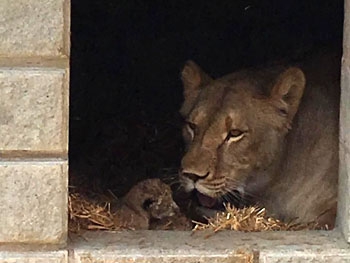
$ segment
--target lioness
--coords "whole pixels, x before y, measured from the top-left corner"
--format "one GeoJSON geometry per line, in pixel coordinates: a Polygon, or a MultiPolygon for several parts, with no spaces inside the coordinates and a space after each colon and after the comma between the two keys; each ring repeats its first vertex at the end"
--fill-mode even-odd
{"type": "Polygon", "coordinates": [[[186,153],[181,160],[180,181],[187,192],[196,191],[200,204],[210,208],[221,202],[239,199],[247,205],[256,204],[264,207],[273,215],[285,221],[307,222],[316,220],[321,226],[334,227],[337,201],[338,147],[338,112],[339,82],[337,57],[332,57],[333,63],[328,58],[316,59],[301,67],[279,68],[240,71],[214,80],[192,61],[188,61],[182,71],[182,79],[184,87],[184,102],[180,111],[186,123],[183,129],[183,134],[187,147],[186,153]]]}

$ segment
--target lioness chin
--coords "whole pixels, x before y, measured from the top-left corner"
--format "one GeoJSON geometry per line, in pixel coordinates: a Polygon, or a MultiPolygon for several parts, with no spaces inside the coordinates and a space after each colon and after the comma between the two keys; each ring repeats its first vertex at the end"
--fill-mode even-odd
{"type": "Polygon", "coordinates": [[[192,61],[188,61],[182,71],[182,79],[184,87],[184,101],[180,111],[185,120],[183,134],[187,148],[181,162],[180,181],[187,192],[196,191],[201,205],[211,208],[218,203],[241,200],[245,205],[258,204],[281,220],[301,222],[317,221],[321,226],[334,227],[337,199],[338,147],[338,112],[339,82],[337,57],[330,56],[316,60],[314,59],[300,67],[279,67],[268,69],[240,71],[214,80],[192,61]]]}

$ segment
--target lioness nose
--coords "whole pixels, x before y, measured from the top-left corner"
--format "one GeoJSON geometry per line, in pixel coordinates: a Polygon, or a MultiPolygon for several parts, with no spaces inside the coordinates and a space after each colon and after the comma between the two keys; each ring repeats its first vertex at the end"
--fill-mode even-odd
{"type": "Polygon", "coordinates": [[[196,173],[191,173],[183,172],[182,175],[187,177],[193,181],[194,182],[198,181],[200,179],[205,179],[207,176],[208,178],[209,172],[204,175],[194,174],[196,173]]]}

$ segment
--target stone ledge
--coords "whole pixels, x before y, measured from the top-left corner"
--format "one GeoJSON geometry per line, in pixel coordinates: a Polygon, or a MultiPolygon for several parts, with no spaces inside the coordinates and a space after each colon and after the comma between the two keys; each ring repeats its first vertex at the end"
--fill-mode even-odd
{"type": "Polygon", "coordinates": [[[337,220],[340,227],[346,240],[350,243],[350,224],[349,220],[350,216],[350,195],[349,191],[350,187],[350,152],[346,145],[340,142],[339,161],[339,184],[338,197],[339,195],[338,205],[337,220]]]}
{"type": "Polygon", "coordinates": [[[12,251],[0,250],[0,263],[56,263],[67,263],[68,261],[68,252],[63,250],[61,251],[34,251],[36,250],[30,251],[12,251]]]}
{"type": "Polygon", "coordinates": [[[56,56],[69,55],[69,30],[70,26],[69,15],[69,0],[17,0],[15,1],[7,1],[6,4],[0,4],[0,11],[1,15],[0,22],[0,35],[2,40],[0,43],[0,56],[56,56]]]}
{"type": "Polygon", "coordinates": [[[2,100],[0,107],[0,155],[8,151],[14,151],[51,152],[57,154],[67,154],[68,147],[68,73],[66,69],[48,68],[18,68],[10,69],[0,68],[0,97],[2,100]]]}
{"type": "Polygon", "coordinates": [[[64,69],[68,69],[69,67],[69,58],[67,57],[28,57],[0,57],[0,69],[4,70],[5,69],[12,69],[17,68],[21,69],[32,68],[49,68],[64,69]]]}
{"type": "Polygon", "coordinates": [[[0,210],[3,216],[0,217],[0,243],[48,243],[57,244],[66,242],[67,228],[67,210],[68,168],[67,161],[57,161],[55,162],[0,162],[0,210]]]}
{"type": "Polygon", "coordinates": [[[0,262],[41,262],[67,262],[67,253],[69,263],[112,263],[116,262],[121,263],[131,262],[146,263],[155,263],[166,262],[177,263],[212,262],[217,263],[262,262],[266,263],[301,262],[350,262],[350,247],[344,240],[339,231],[329,231],[276,232],[254,233],[245,233],[230,231],[224,231],[208,237],[209,232],[197,233],[174,231],[129,231],[113,233],[109,232],[87,232],[78,236],[72,235],[66,251],[49,248],[36,250],[30,247],[22,247],[2,246],[2,253],[0,250],[0,262]]]}
{"type": "Polygon", "coordinates": [[[350,252],[339,254],[335,251],[334,253],[328,253],[325,251],[321,251],[321,250],[317,252],[313,251],[296,251],[292,248],[288,249],[283,249],[267,251],[260,251],[260,261],[258,262],[265,263],[276,263],[291,262],[295,263],[320,262],[329,263],[350,262],[350,252]]]}
{"type": "Polygon", "coordinates": [[[340,141],[344,144],[350,149],[350,103],[349,105],[350,97],[350,66],[343,63],[345,62],[343,61],[342,71],[341,82],[342,89],[341,90],[340,113],[340,141]]]}
{"type": "Polygon", "coordinates": [[[69,260],[70,263],[96,262],[100,263],[123,262],[196,262],[293,262],[347,262],[350,258],[350,247],[344,240],[341,234],[337,231],[312,231],[290,232],[245,233],[230,231],[224,231],[208,237],[208,232],[191,234],[191,232],[169,231],[127,231],[118,233],[98,232],[88,232],[79,237],[73,235],[69,246],[71,253],[69,260]]]}
{"type": "Polygon", "coordinates": [[[212,262],[214,263],[225,262],[229,263],[238,262],[253,262],[254,253],[244,246],[235,247],[233,243],[226,241],[232,241],[227,239],[219,239],[215,237],[207,239],[202,235],[198,235],[191,236],[191,232],[165,231],[132,231],[130,232],[109,233],[107,232],[88,232],[81,237],[71,237],[72,243],[68,246],[72,252],[69,259],[69,263],[85,263],[89,262],[110,263],[114,262],[123,263],[131,262],[146,263],[158,263],[162,262],[181,263],[196,263],[212,262]]]}

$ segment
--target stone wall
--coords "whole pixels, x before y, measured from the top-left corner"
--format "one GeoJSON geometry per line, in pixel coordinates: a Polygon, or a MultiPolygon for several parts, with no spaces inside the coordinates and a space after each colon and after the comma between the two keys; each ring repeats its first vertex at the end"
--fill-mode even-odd
{"type": "Polygon", "coordinates": [[[340,158],[339,167],[339,192],[338,215],[338,222],[341,229],[342,230],[347,241],[350,242],[350,1],[346,0],[345,3],[344,29],[343,48],[342,68],[341,87],[340,117],[340,151],[339,160],[340,158]]]}
{"type": "Polygon", "coordinates": [[[0,243],[65,243],[67,234],[67,196],[68,162],[68,115],[70,31],[70,0],[5,0],[0,3],[0,133],[0,243]]]}

